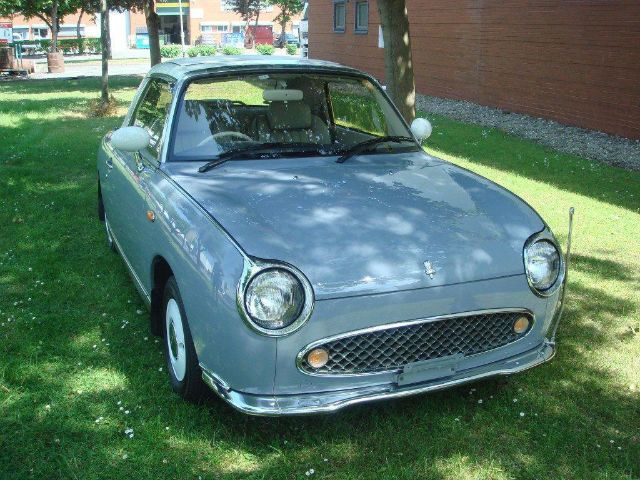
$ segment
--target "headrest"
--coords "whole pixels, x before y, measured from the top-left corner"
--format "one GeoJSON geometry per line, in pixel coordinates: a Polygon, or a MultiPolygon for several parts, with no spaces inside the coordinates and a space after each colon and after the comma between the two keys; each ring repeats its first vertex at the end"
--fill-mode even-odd
{"type": "Polygon", "coordinates": [[[290,89],[272,89],[268,90],[263,90],[263,99],[268,102],[277,101],[301,101],[303,98],[303,94],[302,90],[290,89]]]}
{"type": "Polygon", "coordinates": [[[310,129],[312,124],[312,119],[310,107],[305,103],[298,100],[293,102],[272,102],[269,106],[267,117],[271,128],[276,130],[297,129],[310,129]]]}

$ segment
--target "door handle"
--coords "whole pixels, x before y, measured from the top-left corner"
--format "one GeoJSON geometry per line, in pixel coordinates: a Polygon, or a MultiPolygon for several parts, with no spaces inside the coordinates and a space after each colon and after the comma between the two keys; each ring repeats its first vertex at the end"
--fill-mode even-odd
{"type": "Polygon", "coordinates": [[[107,167],[111,169],[112,167],[113,169],[113,161],[111,157],[107,157],[106,161],[105,162],[107,167]]]}

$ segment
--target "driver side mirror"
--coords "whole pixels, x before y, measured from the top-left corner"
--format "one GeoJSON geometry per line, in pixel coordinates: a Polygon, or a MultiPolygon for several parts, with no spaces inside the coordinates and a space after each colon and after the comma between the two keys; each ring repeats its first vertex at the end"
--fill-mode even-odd
{"type": "Polygon", "coordinates": [[[412,133],[418,141],[422,141],[430,136],[432,132],[432,127],[431,123],[427,120],[423,118],[415,118],[411,124],[410,129],[412,133]]]}
{"type": "Polygon", "coordinates": [[[147,131],[141,127],[137,126],[128,126],[117,129],[111,134],[111,143],[116,149],[128,152],[137,152],[149,146],[151,138],[147,131]]]}

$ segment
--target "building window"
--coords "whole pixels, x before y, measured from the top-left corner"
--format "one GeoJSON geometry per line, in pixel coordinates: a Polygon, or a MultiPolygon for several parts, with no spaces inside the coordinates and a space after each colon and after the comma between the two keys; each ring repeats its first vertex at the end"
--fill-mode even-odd
{"type": "Polygon", "coordinates": [[[47,38],[48,34],[48,28],[46,28],[32,27],[32,34],[35,40],[36,39],[43,39],[47,38]]]}
{"type": "Polygon", "coordinates": [[[201,32],[206,33],[220,32],[223,33],[228,32],[228,25],[213,25],[207,24],[205,25],[201,24],[200,28],[201,32]]]}
{"type": "Polygon", "coordinates": [[[369,24],[368,16],[369,10],[368,1],[356,1],[355,4],[355,33],[368,33],[368,22],[369,24]]]}
{"type": "Polygon", "coordinates": [[[237,34],[241,33],[241,26],[235,25],[237,26],[232,26],[232,33],[237,34]]]}
{"type": "Polygon", "coordinates": [[[344,1],[334,1],[334,32],[344,32],[346,23],[346,7],[344,1]]]}

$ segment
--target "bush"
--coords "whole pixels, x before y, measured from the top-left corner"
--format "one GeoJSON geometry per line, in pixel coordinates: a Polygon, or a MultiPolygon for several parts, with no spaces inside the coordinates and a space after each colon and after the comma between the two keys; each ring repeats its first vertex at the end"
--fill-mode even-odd
{"type": "Polygon", "coordinates": [[[242,53],[242,49],[238,47],[229,45],[228,45],[223,48],[222,53],[225,55],[241,55],[242,53]]]}
{"type": "Polygon", "coordinates": [[[215,46],[209,45],[199,45],[190,47],[186,54],[190,57],[203,56],[208,56],[215,55],[217,51],[215,46]]]}
{"type": "Polygon", "coordinates": [[[163,45],[160,49],[161,57],[166,58],[176,58],[180,56],[181,52],[181,46],[177,45],[163,45]]]}
{"type": "Polygon", "coordinates": [[[297,47],[295,44],[286,44],[285,48],[288,55],[296,55],[297,53],[298,48],[297,47]]]}
{"type": "Polygon", "coordinates": [[[273,55],[275,48],[273,45],[265,44],[258,44],[254,47],[258,53],[262,55],[273,55]]]}

